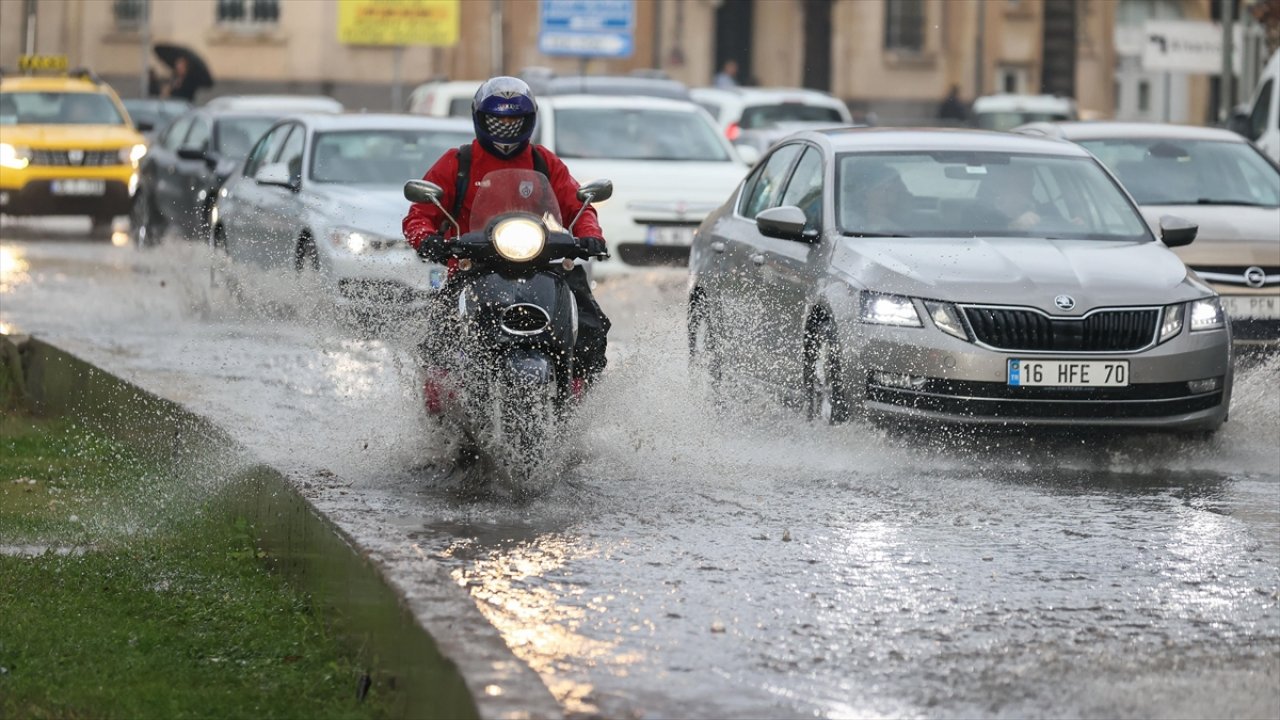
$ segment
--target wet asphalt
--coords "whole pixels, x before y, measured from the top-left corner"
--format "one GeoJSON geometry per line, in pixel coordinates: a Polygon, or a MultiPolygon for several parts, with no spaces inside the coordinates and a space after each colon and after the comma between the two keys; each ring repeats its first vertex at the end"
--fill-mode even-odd
{"type": "Polygon", "coordinates": [[[333,318],[312,288],[289,277],[256,274],[244,280],[247,301],[208,281],[210,259],[201,247],[177,241],[149,252],[83,240],[74,221],[15,225],[6,218],[0,249],[0,331],[33,333],[222,424],[265,462],[322,468],[301,489],[356,531],[370,534],[397,573],[415,573],[414,557],[438,562],[573,717],[1280,717],[1280,357],[1253,359],[1238,375],[1230,422],[1208,441],[1148,433],[890,433],[868,426],[819,427],[756,397],[717,411],[685,366],[682,273],[663,271],[602,280],[596,294],[614,321],[608,371],[576,416],[543,494],[525,503],[466,491],[477,472],[454,468],[451,440],[420,415],[408,351],[420,329],[410,320],[370,332],[333,318]]]}

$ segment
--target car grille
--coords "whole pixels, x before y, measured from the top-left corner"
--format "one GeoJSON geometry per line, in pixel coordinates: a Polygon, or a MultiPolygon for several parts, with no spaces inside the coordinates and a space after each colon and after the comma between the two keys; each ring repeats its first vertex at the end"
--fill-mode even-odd
{"type": "Polygon", "coordinates": [[[34,166],[111,166],[125,164],[121,162],[118,150],[87,150],[83,151],[71,150],[45,150],[37,149],[32,151],[30,164],[34,166]],[[76,162],[71,157],[71,153],[83,153],[83,157],[78,157],[76,162]]]}
{"type": "Polygon", "coordinates": [[[963,307],[966,318],[978,341],[996,349],[1020,351],[1105,352],[1135,351],[1147,347],[1154,341],[1159,317],[1159,309],[1111,310],[1098,311],[1080,319],[1052,318],[1035,310],[986,307],[963,307]]]}
{"type": "Polygon", "coordinates": [[[1002,383],[943,380],[930,378],[922,388],[907,390],[868,383],[866,396],[869,401],[951,415],[961,418],[1055,419],[1066,418],[1099,419],[1128,419],[1170,417],[1211,409],[1221,404],[1224,395],[1221,390],[1193,395],[1185,382],[1138,384],[1125,387],[1091,388],[1015,387],[1002,383]]]}

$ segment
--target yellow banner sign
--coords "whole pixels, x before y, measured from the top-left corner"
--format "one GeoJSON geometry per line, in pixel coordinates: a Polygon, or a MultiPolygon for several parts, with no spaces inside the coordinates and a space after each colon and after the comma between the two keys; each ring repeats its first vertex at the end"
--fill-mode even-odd
{"type": "Polygon", "coordinates": [[[454,46],[458,43],[460,19],[460,0],[339,0],[338,38],[341,43],[355,45],[409,45],[454,46]]]}
{"type": "Polygon", "coordinates": [[[65,73],[68,69],[68,58],[64,55],[22,55],[19,59],[19,69],[24,72],[42,72],[65,73]]]}

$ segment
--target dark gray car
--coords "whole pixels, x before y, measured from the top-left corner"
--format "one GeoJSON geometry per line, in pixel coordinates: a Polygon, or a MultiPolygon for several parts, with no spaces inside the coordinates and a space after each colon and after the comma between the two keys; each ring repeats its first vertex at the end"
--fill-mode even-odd
{"type": "Polygon", "coordinates": [[[695,358],[718,381],[768,385],[804,405],[812,416],[838,423],[856,414],[995,424],[1124,425],[1213,431],[1225,420],[1231,396],[1232,362],[1228,322],[1216,294],[1167,248],[1194,240],[1196,226],[1171,216],[1162,222],[1159,242],[1113,176],[1085,150],[1069,143],[984,131],[857,129],[801,133],[774,147],[728,200],[699,227],[691,253],[690,342],[695,358]]]}

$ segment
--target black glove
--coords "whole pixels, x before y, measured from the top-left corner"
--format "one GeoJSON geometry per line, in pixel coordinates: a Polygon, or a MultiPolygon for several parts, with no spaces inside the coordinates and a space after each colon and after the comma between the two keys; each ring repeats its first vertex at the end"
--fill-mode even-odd
{"type": "Polygon", "coordinates": [[[580,247],[589,255],[607,258],[609,255],[607,247],[604,240],[598,237],[583,237],[578,239],[580,247]]]}
{"type": "Polygon", "coordinates": [[[419,244],[416,251],[418,256],[426,262],[441,263],[445,262],[447,255],[447,243],[442,235],[434,234],[426,237],[419,244]]]}

